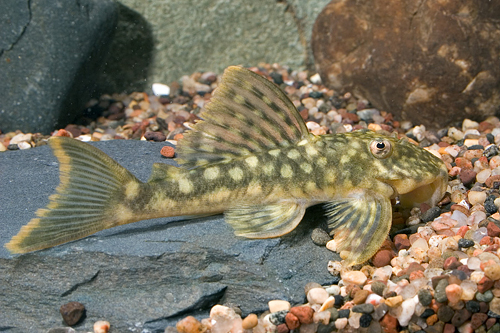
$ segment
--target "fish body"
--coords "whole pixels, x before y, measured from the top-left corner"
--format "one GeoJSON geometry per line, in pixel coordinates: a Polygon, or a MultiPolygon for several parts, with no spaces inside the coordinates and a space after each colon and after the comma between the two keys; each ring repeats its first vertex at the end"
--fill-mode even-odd
{"type": "Polygon", "coordinates": [[[155,163],[149,182],[143,183],[96,147],[68,138],[58,137],[50,139],[49,143],[60,163],[61,182],[48,207],[37,212],[38,217],[30,221],[6,246],[13,253],[30,252],[84,237],[104,229],[141,220],[168,216],[224,214],[227,222],[234,228],[236,235],[251,238],[277,237],[292,231],[301,220],[307,207],[325,202],[330,226],[341,251],[347,251],[346,265],[366,262],[380,247],[390,230],[392,214],[390,199],[397,197],[407,204],[429,203],[433,205],[444,195],[447,185],[447,169],[439,158],[405,140],[369,131],[317,136],[310,134],[294,105],[278,87],[259,75],[240,67],[230,67],[225,71],[221,83],[201,116],[202,120],[178,143],[177,152],[179,167],[155,163]]]}

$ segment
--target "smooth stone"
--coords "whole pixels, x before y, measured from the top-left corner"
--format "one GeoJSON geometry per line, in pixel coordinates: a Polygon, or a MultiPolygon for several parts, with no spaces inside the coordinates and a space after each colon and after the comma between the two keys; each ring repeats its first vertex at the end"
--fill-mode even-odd
{"type": "Polygon", "coordinates": [[[321,287],[321,288],[311,288],[307,294],[307,299],[309,303],[314,304],[322,304],[328,299],[329,295],[329,294],[325,289],[321,287]]]}
{"type": "Polygon", "coordinates": [[[269,301],[268,304],[269,310],[271,313],[285,310],[286,311],[290,310],[291,306],[289,302],[288,301],[280,300],[271,300],[273,301],[269,301]]]}

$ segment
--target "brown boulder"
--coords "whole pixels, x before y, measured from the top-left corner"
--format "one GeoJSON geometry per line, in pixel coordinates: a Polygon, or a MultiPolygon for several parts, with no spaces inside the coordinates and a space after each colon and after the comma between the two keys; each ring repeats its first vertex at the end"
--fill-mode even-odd
{"type": "Polygon", "coordinates": [[[434,0],[427,1],[399,0],[369,1],[343,0],[334,0],[329,3],[318,16],[313,29],[312,46],[317,68],[325,84],[342,92],[349,91],[370,101],[377,108],[388,111],[401,118],[409,120],[415,125],[422,123],[433,128],[442,127],[465,118],[478,119],[491,115],[500,110],[500,68],[497,63],[500,52],[500,1],[434,0]]]}

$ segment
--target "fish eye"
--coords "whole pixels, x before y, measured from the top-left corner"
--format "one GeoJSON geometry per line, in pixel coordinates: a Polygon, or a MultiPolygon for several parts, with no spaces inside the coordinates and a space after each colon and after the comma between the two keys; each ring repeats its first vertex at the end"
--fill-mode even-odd
{"type": "Polygon", "coordinates": [[[379,140],[375,140],[370,143],[370,150],[373,155],[378,158],[386,158],[390,156],[392,152],[392,147],[391,142],[385,139],[381,139],[379,140]]]}

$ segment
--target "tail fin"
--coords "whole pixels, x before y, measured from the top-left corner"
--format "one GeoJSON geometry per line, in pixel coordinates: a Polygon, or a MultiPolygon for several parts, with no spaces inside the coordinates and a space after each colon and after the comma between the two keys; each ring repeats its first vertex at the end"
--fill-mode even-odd
{"type": "Polygon", "coordinates": [[[117,212],[120,207],[116,206],[126,197],[126,191],[137,191],[141,183],[136,177],[100,150],[88,144],[66,137],[54,137],[49,140],[49,144],[60,163],[60,185],[56,188],[57,193],[50,196],[50,202],[46,209],[39,209],[36,214],[38,217],[33,219],[26,225],[5,246],[11,253],[24,253],[50,247],[88,236],[101,230],[133,221],[132,216],[126,217],[123,211],[117,212]]]}

